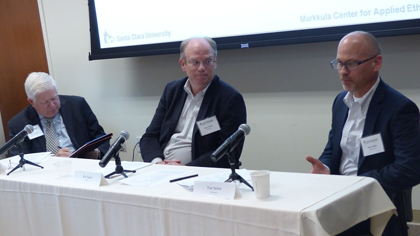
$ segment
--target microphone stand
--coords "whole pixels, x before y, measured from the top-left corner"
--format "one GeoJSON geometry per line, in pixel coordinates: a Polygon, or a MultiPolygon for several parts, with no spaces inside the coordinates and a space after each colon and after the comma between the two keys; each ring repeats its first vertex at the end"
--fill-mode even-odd
{"type": "Polygon", "coordinates": [[[230,165],[231,170],[232,172],[229,177],[225,182],[232,182],[237,180],[241,183],[243,183],[249,187],[250,187],[252,191],[254,191],[253,187],[244,179],[238,174],[235,171],[237,164],[235,156],[233,152],[233,150],[232,150],[228,152],[227,153],[230,165]]]}
{"type": "Polygon", "coordinates": [[[119,156],[119,151],[114,157],[116,166],[115,169],[115,171],[105,176],[105,178],[109,178],[108,179],[115,174],[120,174],[124,176],[125,178],[129,178],[128,177],[125,173],[125,172],[129,172],[134,173],[137,171],[133,170],[124,170],[121,164],[121,160],[119,156]]]}
{"type": "Polygon", "coordinates": [[[20,160],[18,165],[7,174],[8,175],[17,169],[21,167],[25,170],[24,164],[28,164],[33,165],[39,167],[43,169],[43,167],[39,165],[25,159],[24,158],[24,154],[20,143],[16,144],[16,145],[19,151],[20,160]]]}

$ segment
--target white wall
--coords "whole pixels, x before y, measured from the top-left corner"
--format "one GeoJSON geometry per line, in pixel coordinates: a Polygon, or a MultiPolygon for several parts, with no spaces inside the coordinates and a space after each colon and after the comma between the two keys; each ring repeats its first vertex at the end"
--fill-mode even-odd
{"type": "MultiPolygon", "coordinates": [[[[244,168],[308,173],[310,166],[305,160],[306,155],[319,156],[325,145],[331,121],[331,106],[336,94],[342,90],[337,73],[330,68],[329,62],[335,58],[337,42],[318,43],[219,51],[217,73],[221,78],[235,87],[244,95],[248,114],[248,123],[251,127],[251,134],[247,136],[241,160],[244,168]]],[[[114,133],[114,140],[122,130],[129,132],[131,136],[127,143],[128,153],[121,153],[121,157],[126,160],[131,160],[136,136],[141,136],[150,122],[165,84],[170,81],[184,76],[178,63],[178,55],[170,55],[88,61],[90,42],[87,0],[38,0],[40,9],[51,75],[57,79],[61,94],[75,94],[86,98],[106,132],[114,133]]],[[[420,35],[380,38],[383,48],[384,63],[381,75],[386,82],[420,105],[420,84],[418,78],[420,47],[420,35]]],[[[420,209],[420,187],[415,187],[413,200],[414,208],[420,209]]],[[[137,153],[134,160],[142,160],[137,153]]]]}

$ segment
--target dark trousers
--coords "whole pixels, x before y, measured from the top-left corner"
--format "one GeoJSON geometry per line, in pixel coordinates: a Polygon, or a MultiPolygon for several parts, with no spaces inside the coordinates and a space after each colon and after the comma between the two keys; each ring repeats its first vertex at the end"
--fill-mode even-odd
{"type": "MultiPolygon", "coordinates": [[[[393,215],[388,222],[382,236],[407,236],[408,234],[408,227],[406,223],[402,223],[401,220],[397,216],[393,215]]],[[[367,220],[362,222],[337,235],[338,236],[365,236],[372,235],[370,232],[370,221],[369,219],[367,220]]]]}

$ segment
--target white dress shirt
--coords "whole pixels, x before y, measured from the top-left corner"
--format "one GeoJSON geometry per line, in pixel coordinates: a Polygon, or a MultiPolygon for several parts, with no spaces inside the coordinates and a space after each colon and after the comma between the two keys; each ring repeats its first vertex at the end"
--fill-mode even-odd
{"type": "Polygon", "coordinates": [[[351,92],[349,91],[343,100],[345,104],[349,107],[348,116],[342,132],[342,136],[340,144],[342,151],[342,155],[339,172],[343,175],[357,175],[358,165],[360,150],[360,144],[363,133],[366,117],[370,102],[377,87],[379,83],[380,79],[378,78],[374,85],[362,98],[355,98],[351,92]]]}
{"type": "MultiPolygon", "coordinates": [[[[181,164],[186,164],[192,161],[191,149],[193,132],[196,121],[197,116],[199,111],[206,91],[209,85],[202,91],[198,93],[194,96],[191,90],[191,87],[188,79],[184,85],[184,89],[187,94],[187,97],[181,114],[173,135],[167,144],[164,148],[164,153],[165,159],[169,160],[176,159],[181,161],[181,164]]],[[[163,160],[157,156],[151,163],[156,163],[163,160]]]]}

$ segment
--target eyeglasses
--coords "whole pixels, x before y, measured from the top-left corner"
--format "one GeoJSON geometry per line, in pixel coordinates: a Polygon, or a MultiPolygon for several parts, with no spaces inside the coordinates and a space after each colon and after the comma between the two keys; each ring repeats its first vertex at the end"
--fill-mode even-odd
{"type": "Polygon", "coordinates": [[[358,69],[359,65],[360,65],[374,58],[379,55],[379,53],[370,58],[362,61],[349,61],[345,63],[338,62],[337,59],[334,59],[334,60],[330,62],[332,69],[336,70],[340,70],[344,67],[345,67],[349,70],[354,70],[358,69]]]}
{"type": "Polygon", "coordinates": [[[204,67],[206,67],[211,65],[215,62],[214,61],[213,59],[208,59],[204,60],[203,62],[201,62],[197,60],[193,60],[186,62],[189,64],[194,67],[199,67],[202,63],[204,67]]]}

